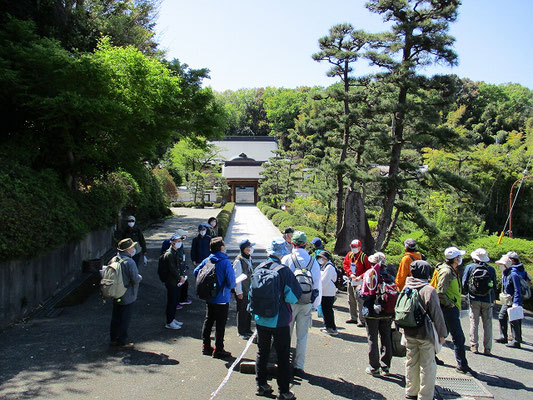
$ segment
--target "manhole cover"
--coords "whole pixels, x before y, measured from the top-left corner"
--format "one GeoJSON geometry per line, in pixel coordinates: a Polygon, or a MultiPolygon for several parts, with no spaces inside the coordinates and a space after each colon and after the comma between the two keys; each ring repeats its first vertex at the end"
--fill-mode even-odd
{"type": "Polygon", "coordinates": [[[473,378],[449,377],[436,377],[436,390],[442,398],[472,397],[481,398],[494,398],[494,396],[484,388],[480,382],[473,378]]]}

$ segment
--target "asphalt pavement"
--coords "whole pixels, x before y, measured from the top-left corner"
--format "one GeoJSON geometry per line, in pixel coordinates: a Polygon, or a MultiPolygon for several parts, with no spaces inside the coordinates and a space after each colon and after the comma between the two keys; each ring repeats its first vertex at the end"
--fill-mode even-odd
{"type": "MultiPolygon", "coordinates": [[[[143,277],[130,328],[130,339],[136,344],[133,350],[117,351],[110,348],[108,334],[111,309],[109,302],[104,304],[97,291],[81,305],[64,308],[58,317],[34,319],[18,323],[0,333],[0,399],[7,399],[209,399],[225,378],[234,359],[225,361],[201,355],[201,328],[205,313],[205,303],[197,298],[191,285],[190,293],[193,303],[178,311],[176,318],[184,322],[183,328],[177,331],[164,329],[166,292],[156,273],[160,242],[179,227],[195,233],[197,225],[219,210],[172,209],[176,216],[145,232],[149,248],[149,264],[139,268],[143,277]]],[[[314,314],[309,336],[305,376],[295,378],[292,389],[299,399],[404,399],[404,358],[393,358],[390,375],[386,377],[373,377],[363,373],[368,364],[366,330],[343,322],[348,319],[347,296],[341,291],[335,305],[335,316],[340,334],[334,338],[319,332],[323,322],[314,314]]],[[[467,352],[470,366],[480,373],[477,380],[497,399],[533,399],[533,330],[529,313],[523,325],[524,344],[522,349],[512,349],[494,343],[492,358],[467,352]]],[[[256,399],[254,375],[240,373],[237,368],[215,399],[256,399]]],[[[235,307],[232,301],[226,332],[226,348],[237,358],[247,343],[238,337],[235,325],[235,307]]],[[[465,377],[455,372],[454,354],[449,343],[438,356],[447,363],[438,369],[438,377],[465,377]]],[[[244,361],[255,360],[256,345],[252,345],[244,355],[244,361]]],[[[467,338],[469,327],[468,318],[463,316],[462,323],[467,338]]],[[[494,337],[497,337],[497,321],[493,321],[494,337]]],[[[187,253],[190,247],[190,236],[184,245],[187,253]]],[[[277,388],[275,380],[271,384],[277,388]]]]}

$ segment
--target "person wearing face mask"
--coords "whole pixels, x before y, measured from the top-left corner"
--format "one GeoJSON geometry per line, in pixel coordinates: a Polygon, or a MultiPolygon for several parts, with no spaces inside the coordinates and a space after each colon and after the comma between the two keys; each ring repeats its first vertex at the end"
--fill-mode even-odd
{"type": "Polygon", "coordinates": [[[362,314],[363,300],[357,295],[357,290],[361,284],[363,274],[372,267],[366,254],[361,250],[362,244],[360,240],[355,239],[350,243],[351,250],[346,255],[343,262],[343,268],[346,274],[350,279],[347,290],[348,290],[348,300],[350,312],[350,319],[346,321],[346,323],[353,324],[357,324],[358,327],[365,327],[365,321],[362,314]]]}
{"type": "Polygon", "coordinates": [[[249,299],[249,294],[253,269],[252,256],[255,243],[252,243],[247,239],[241,241],[239,246],[240,250],[240,254],[235,259],[233,263],[233,268],[235,273],[235,277],[239,277],[242,273],[248,277],[243,281],[236,284],[235,291],[237,314],[237,324],[238,334],[243,340],[248,340],[253,333],[251,329],[251,315],[247,310],[249,299]]]}
{"type": "Polygon", "coordinates": [[[139,275],[137,266],[132,258],[135,254],[135,247],[137,243],[128,238],[120,241],[117,246],[118,254],[122,262],[122,267],[121,267],[124,286],[126,287],[126,293],[120,298],[113,300],[113,308],[110,326],[110,345],[122,349],[128,349],[133,348],[134,344],[127,341],[128,337],[128,330],[131,319],[132,311],[132,304],[136,301],[138,292],[139,284],[142,279],[142,275],[139,275]]]}
{"type": "Polygon", "coordinates": [[[321,301],[321,305],[324,321],[325,328],[320,331],[324,332],[332,336],[337,336],[338,334],[335,323],[333,305],[335,301],[337,288],[336,288],[335,283],[337,279],[337,272],[335,267],[332,262],[332,258],[330,253],[322,249],[318,253],[316,258],[321,268],[322,297],[321,301]]]}
{"type": "Polygon", "coordinates": [[[449,247],[444,252],[445,258],[445,262],[439,265],[436,272],[438,275],[436,288],[447,329],[451,335],[454,346],[455,356],[457,363],[456,371],[464,374],[477,375],[468,365],[465,352],[465,337],[461,325],[460,318],[462,285],[460,277],[459,268],[463,260],[463,255],[467,252],[456,247],[449,247]]]}
{"type": "Polygon", "coordinates": [[[507,347],[516,348],[521,348],[522,336],[522,331],[521,327],[522,323],[521,319],[515,320],[510,322],[512,335],[512,341],[508,344],[507,330],[508,318],[507,310],[514,305],[517,306],[523,306],[523,301],[520,278],[528,280],[528,276],[516,252],[510,252],[501,257],[497,262],[502,272],[502,294],[500,298],[502,301],[502,306],[498,315],[500,327],[500,337],[494,341],[498,343],[507,344],[507,347]]]}
{"type": "Polygon", "coordinates": [[[147,248],[145,239],[142,232],[138,226],[136,226],[136,221],[135,216],[131,215],[126,218],[127,224],[122,230],[118,232],[116,240],[119,241],[128,238],[132,239],[133,242],[136,242],[136,254],[132,257],[138,266],[141,260],[141,255],[143,258],[143,264],[146,265],[148,261],[146,256],[147,252],[147,248]]]}
{"type": "Polygon", "coordinates": [[[294,244],[293,244],[292,240],[295,230],[291,227],[287,227],[284,231],[283,235],[282,235],[285,240],[285,245],[288,253],[290,254],[294,248],[294,244]]]}
{"type": "Polygon", "coordinates": [[[190,254],[192,263],[195,268],[205,259],[209,256],[210,252],[210,242],[212,238],[209,234],[207,226],[203,224],[198,226],[198,234],[192,241],[190,254]]]}
{"type": "Polygon", "coordinates": [[[212,238],[219,236],[218,230],[219,231],[218,227],[217,218],[213,217],[210,217],[207,224],[208,230],[207,234],[212,238]]]}
{"type": "Polygon", "coordinates": [[[178,229],[178,233],[174,234],[170,239],[170,247],[163,256],[162,262],[166,265],[167,273],[165,284],[167,291],[166,322],[165,328],[170,329],[180,329],[184,323],[175,319],[176,308],[178,305],[180,297],[181,286],[186,282],[185,274],[183,241],[186,237],[184,231],[178,229]]]}

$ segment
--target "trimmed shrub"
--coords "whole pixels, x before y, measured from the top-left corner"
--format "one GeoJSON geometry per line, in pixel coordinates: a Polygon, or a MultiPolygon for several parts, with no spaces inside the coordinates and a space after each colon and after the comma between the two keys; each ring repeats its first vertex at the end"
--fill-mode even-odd
{"type": "Polygon", "coordinates": [[[282,213],[283,211],[280,210],[275,208],[269,207],[267,207],[265,215],[268,217],[266,218],[272,219],[274,215],[278,213],[282,213]]]}
{"type": "Polygon", "coordinates": [[[235,202],[228,202],[224,207],[217,217],[218,229],[219,236],[224,237],[227,232],[228,227],[235,207],[235,202]]]}

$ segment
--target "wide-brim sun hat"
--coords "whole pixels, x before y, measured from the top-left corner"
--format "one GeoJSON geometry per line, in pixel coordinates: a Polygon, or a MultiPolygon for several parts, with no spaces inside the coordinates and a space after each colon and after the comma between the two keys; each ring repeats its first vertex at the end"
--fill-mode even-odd
{"type": "Polygon", "coordinates": [[[269,256],[273,256],[277,257],[281,259],[281,258],[289,253],[285,244],[286,242],[284,238],[274,238],[271,243],[266,250],[266,251],[269,256]]]}
{"type": "Polygon", "coordinates": [[[459,249],[456,247],[448,247],[450,248],[446,248],[444,252],[445,258],[449,260],[462,256],[466,254],[466,251],[464,250],[459,249]]]}
{"type": "Polygon", "coordinates": [[[137,242],[134,242],[131,238],[127,238],[118,242],[117,246],[117,250],[121,251],[125,251],[137,245],[137,242]]]}
{"type": "Polygon", "coordinates": [[[506,255],[503,255],[500,259],[495,262],[495,263],[499,265],[503,265],[507,268],[510,268],[512,264],[512,260],[506,255]]]}
{"type": "Polygon", "coordinates": [[[375,264],[386,260],[386,257],[384,253],[380,252],[377,252],[368,257],[368,261],[373,264],[375,264]]]}
{"type": "Polygon", "coordinates": [[[489,262],[490,260],[486,249],[482,248],[478,248],[471,253],[471,257],[473,260],[477,260],[483,262],[489,262]]]}

